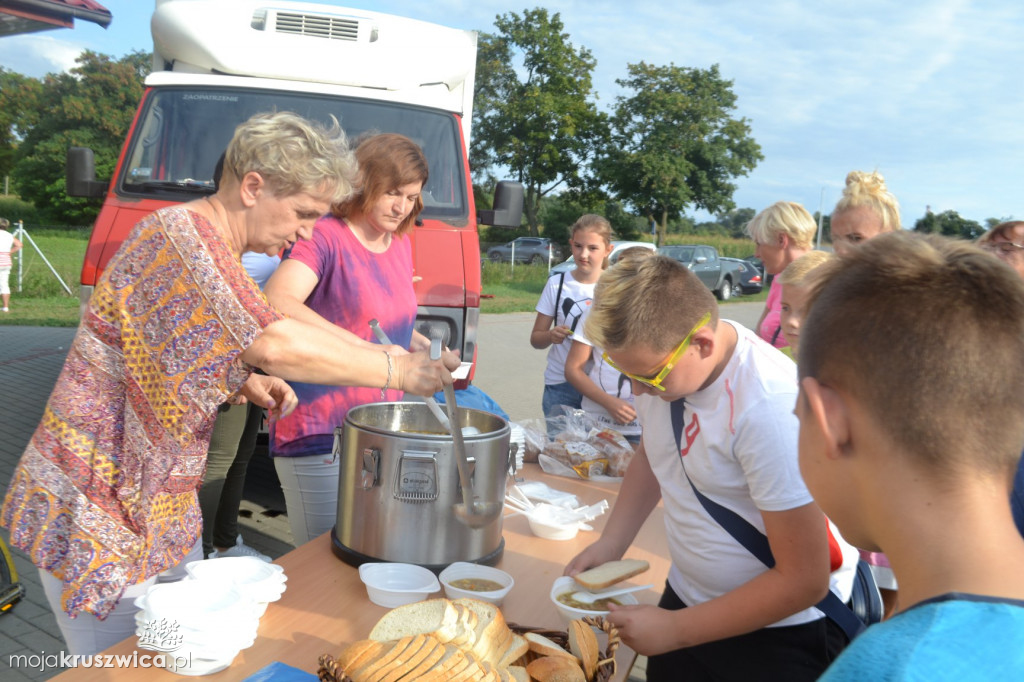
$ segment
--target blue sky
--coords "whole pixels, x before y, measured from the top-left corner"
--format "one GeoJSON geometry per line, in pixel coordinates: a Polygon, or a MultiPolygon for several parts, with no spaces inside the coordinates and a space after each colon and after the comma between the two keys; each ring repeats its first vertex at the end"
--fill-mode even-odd
{"type": "MultiPolygon", "coordinates": [[[[378,0],[348,0],[324,4],[372,9],[456,27],[491,32],[496,15],[542,6],[559,14],[573,43],[588,48],[598,62],[593,77],[599,105],[607,108],[621,92],[614,80],[625,77],[627,64],[641,62],[704,68],[717,63],[739,98],[736,115],[747,118],[766,158],[750,175],[737,179],[736,205],[758,210],[778,200],[798,201],[814,213],[821,205],[828,214],[838,199],[847,171],[879,169],[900,201],[904,226],[910,226],[930,208],[935,212],[951,209],[970,219],[1024,217],[1024,127],[1019,120],[1024,102],[1024,4],[1018,0],[863,0],[855,4],[821,0],[678,0],[672,3],[592,0],[513,4],[483,0],[378,0]]],[[[108,30],[79,20],[76,27],[0,39],[0,66],[35,77],[68,68],[83,47],[118,57],[133,50],[151,50],[148,22],[152,0],[100,0],[114,15],[108,30]]]]}

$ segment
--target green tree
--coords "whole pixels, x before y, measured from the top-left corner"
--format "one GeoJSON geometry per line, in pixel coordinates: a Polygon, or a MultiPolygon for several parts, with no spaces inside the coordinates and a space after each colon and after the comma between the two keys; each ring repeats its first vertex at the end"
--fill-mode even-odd
{"type": "Polygon", "coordinates": [[[950,237],[972,240],[976,239],[984,232],[984,228],[978,222],[961,217],[955,210],[948,210],[938,214],[927,211],[925,215],[916,221],[913,229],[918,232],[935,233],[950,237]]]}
{"type": "Polygon", "coordinates": [[[605,133],[602,116],[593,102],[591,74],[596,63],[586,47],[574,48],[558,13],[549,15],[547,9],[537,8],[520,14],[510,13],[496,17],[497,35],[482,35],[479,41],[471,157],[475,176],[480,182],[494,166],[506,167],[525,188],[524,213],[532,234],[538,234],[540,200],[557,188],[579,188],[586,184],[587,161],[605,133]]]}
{"type": "Polygon", "coordinates": [[[0,179],[11,174],[16,158],[17,149],[25,131],[31,127],[32,115],[38,112],[38,97],[42,85],[40,81],[0,68],[0,179]]]}
{"type": "Polygon", "coordinates": [[[740,208],[727,211],[715,216],[717,222],[724,228],[727,235],[736,238],[743,238],[745,235],[745,227],[756,214],[755,208],[740,208]]]}
{"type": "Polygon", "coordinates": [[[68,148],[72,146],[90,147],[96,153],[96,171],[99,178],[112,177],[120,150],[143,92],[143,81],[150,68],[150,54],[135,52],[116,60],[108,56],[85,50],[76,61],[77,66],[68,73],[47,75],[39,85],[35,106],[23,112],[18,125],[25,133],[15,155],[14,177],[17,189],[23,198],[42,208],[50,219],[70,224],[88,224],[94,220],[100,208],[95,201],[68,197],[65,190],[65,161],[68,148]]]}
{"type": "Polygon", "coordinates": [[[737,104],[731,81],[722,79],[717,64],[708,69],[648,65],[642,62],[628,65],[628,78],[617,80],[618,84],[633,93],[617,97],[611,122],[611,137],[596,165],[597,174],[615,196],[658,224],[657,244],[662,244],[669,219],[680,216],[686,207],[691,206],[716,214],[733,209],[732,195],[736,188],[730,179],[750,172],[763,157],[759,146],[752,137],[747,119],[731,116],[737,104]]]}

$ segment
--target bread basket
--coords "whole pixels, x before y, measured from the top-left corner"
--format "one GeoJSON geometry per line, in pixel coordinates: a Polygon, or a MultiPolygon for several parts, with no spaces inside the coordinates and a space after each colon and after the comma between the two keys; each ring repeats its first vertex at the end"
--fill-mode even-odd
{"type": "MultiPolygon", "coordinates": [[[[605,651],[601,652],[595,677],[595,682],[608,682],[616,672],[615,654],[620,642],[617,629],[602,617],[584,617],[582,621],[604,632],[607,636],[607,646],[605,651]]],[[[322,654],[319,659],[318,679],[322,682],[354,682],[336,663],[333,654],[322,654]]],[[[550,639],[568,651],[568,633],[564,631],[525,626],[512,623],[508,623],[509,628],[520,635],[530,632],[538,633],[550,639]]],[[[515,664],[523,664],[529,661],[534,654],[528,653],[515,664]]]]}

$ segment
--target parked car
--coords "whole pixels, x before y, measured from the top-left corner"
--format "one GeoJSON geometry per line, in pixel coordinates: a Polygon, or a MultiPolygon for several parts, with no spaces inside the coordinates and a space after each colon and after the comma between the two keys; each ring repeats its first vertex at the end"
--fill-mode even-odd
{"type": "Polygon", "coordinates": [[[760,270],[752,263],[748,260],[742,259],[738,259],[722,256],[721,260],[735,263],[739,269],[740,273],[740,278],[738,283],[734,283],[734,295],[747,294],[756,294],[761,292],[763,287],[762,275],[760,270]]]}
{"type": "MultiPolygon", "coordinates": [[[[618,241],[614,240],[611,242],[613,249],[609,257],[610,264],[615,264],[622,253],[627,249],[634,247],[648,248],[652,251],[656,249],[655,245],[649,242],[631,241],[618,241]]],[[[566,260],[550,268],[552,273],[563,272],[568,272],[575,269],[576,266],[571,254],[566,260]]]]}
{"type": "Polygon", "coordinates": [[[489,248],[487,252],[488,259],[492,262],[511,262],[514,256],[516,262],[537,264],[541,263],[561,261],[564,257],[561,247],[547,238],[535,237],[520,237],[505,244],[489,248]]]}
{"type": "Polygon", "coordinates": [[[740,276],[739,267],[737,263],[722,260],[714,247],[706,245],[668,245],[657,248],[658,253],[676,259],[693,271],[716,296],[720,301],[726,301],[733,297],[735,285],[740,282],[740,276]]]}

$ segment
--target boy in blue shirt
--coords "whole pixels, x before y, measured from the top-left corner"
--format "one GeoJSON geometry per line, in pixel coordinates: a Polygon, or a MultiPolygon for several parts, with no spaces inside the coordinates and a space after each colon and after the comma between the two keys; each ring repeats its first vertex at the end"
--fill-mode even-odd
{"type": "Polygon", "coordinates": [[[804,480],[819,505],[855,546],[886,553],[900,586],[901,611],[860,635],[828,669],[822,680],[909,679],[1024,679],[1024,541],[1016,530],[1007,497],[1024,443],[1024,284],[1009,267],[967,243],[899,232],[877,236],[845,257],[823,266],[803,325],[799,356],[800,392],[796,412],[800,420],[800,467],[804,480]]]}

